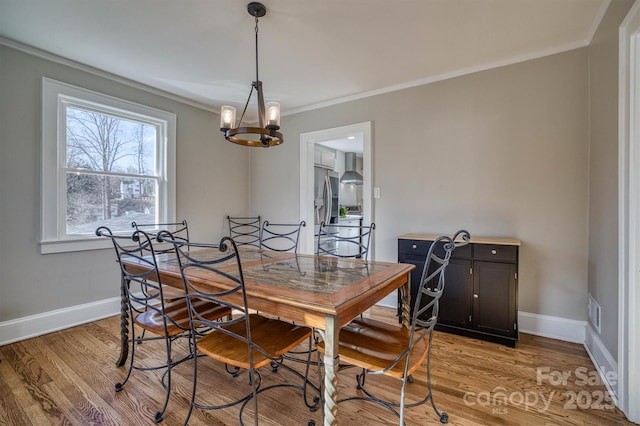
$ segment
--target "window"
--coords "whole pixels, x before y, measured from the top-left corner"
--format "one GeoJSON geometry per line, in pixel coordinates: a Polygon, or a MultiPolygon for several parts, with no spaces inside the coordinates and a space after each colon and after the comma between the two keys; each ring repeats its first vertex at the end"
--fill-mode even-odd
{"type": "Polygon", "coordinates": [[[147,223],[175,221],[175,115],[49,79],[43,78],[43,117],[41,253],[50,253],[108,247],[109,242],[95,236],[96,227],[106,225],[115,232],[132,233],[131,222],[147,223]]]}

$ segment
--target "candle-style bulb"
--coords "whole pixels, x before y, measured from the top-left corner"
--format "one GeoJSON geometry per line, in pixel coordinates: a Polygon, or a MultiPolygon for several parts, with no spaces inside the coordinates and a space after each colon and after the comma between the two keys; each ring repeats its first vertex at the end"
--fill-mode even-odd
{"type": "Polygon", "coordinates": [[[266,102],[266,127],[272,129],[279,129],[280,125],[280,104],[277,102],[266,102]]]}
{"type": "Polygon", "coordinates": [[[221,107],[220,122],[220,129],[224,131],[233,128],[235,125],[236,109],[232,106],[225,105],[221,107]]]}

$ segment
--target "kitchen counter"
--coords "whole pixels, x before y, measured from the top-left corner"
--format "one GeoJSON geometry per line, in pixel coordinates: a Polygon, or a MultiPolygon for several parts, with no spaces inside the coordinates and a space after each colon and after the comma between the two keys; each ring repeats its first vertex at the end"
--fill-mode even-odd
{"type": "Polygon", "coordinates": [[[364,217],[361,215],[347,215],[343,217],[339,217],[339,222],[344,222],[354,220],[360,220],[364,217]]]}

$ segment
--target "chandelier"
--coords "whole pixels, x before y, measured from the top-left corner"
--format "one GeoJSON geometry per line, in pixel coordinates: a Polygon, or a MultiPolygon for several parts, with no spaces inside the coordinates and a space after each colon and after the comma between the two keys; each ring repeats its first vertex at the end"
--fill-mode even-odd
{"type": "Polygon", "coordinates": [[[283,142],[283,135],[278,131],[280,127],[280,104],[276,102],[264,102],[262,83],[259,79],[258,70],[258,18],[262,17],[266,15],[266,8],[262,3],[256,2],[252,2],[247,5],[247,12],[255,18],[255,47],[256,69],[256,79],[252,83],[250,92],[239,122],[238,127],[235,127],[236,117],[236,111],[235,107],[226,105],[221,107],[221,112],[220,129],[224,134],[226,139],[231,142],[242,145],[249,146],[268,147],[278,145],[283,142]],[[254,90],[257,92],[258,114],[258,123],[259,127],[242,127],[243,119],[254,90]]]}

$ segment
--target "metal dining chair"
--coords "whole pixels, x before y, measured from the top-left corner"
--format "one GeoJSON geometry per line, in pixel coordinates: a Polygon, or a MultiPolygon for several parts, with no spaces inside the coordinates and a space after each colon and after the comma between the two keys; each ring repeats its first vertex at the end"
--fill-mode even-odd
{"type": "Polygon", "coordinates": [[[316,255],[331,256],[341,258],[351,258],[367,260],[368,256],[371,239],[376,226],[374,222],[369,225],[340,225],[328,224],[321,222],[319,229],[316,250],[316,255]]]}
{"type": "MultiPolygon", "coordinates": [[[[162,230],[168,230],[173,234],[175,238],[183,241],[184,242],[189,242],[189,228],[186,219],[179,222],[143,223],[132,222],[131,227],[138,231],[143,231],[149,234],[153,235],[162,230]]],[[[177,288],[165,285],[163,288],[163,297],[167,300],[176,300],[185,297],[183,290],[181,288],[177,288]]],[[[174,251],[173,245],[161,244],[155,241],[154,246],[154,251],[156,255],[174,251]]]]}
{"type": "MultiPolygon", "coordinates": [[[[374,402],[387,408],[398,416],[400,426],[404,425],[404,407],[414,407],[430,401],[433,409],[441,423],[448,423],[448,414],[437,409],[433,398],[430,366],[432,342],[432,333],[438,319],[439,301],[445,286],[445,271],[453,251],[457,247],[468,244],[470,236],[467,231],[461,230],[452,237],[442,236],[436,239],[429,249],[423,269],[417,298],[412,302],[414,306],[410,329],[368,318],[358,318],[341,329],[339,340],[340,361],[350,366],[360,367],[362,371],[356,376],[358,388],[365,396],[353,396],[341,399],[339,403],[354,400],[361,400],[374,402]],[[373,395],[365,387],[366,375],[385,375],[401,380],[400,403],[387,401],[373,395]],[[413,382],[413,376],[423,364],[426,359],[426,396],[420,401],[407,404],[405,401],[407,382],[413,382]]],[[[317,346],[320,352],[324,354],[324,342],[319,342],[317,346]]]]}
{"type": "Polygon", "coordinates": [[[164,296],[164,289],[158,269],[152,239],[147,233],[136,229],[131,236],[114,235],[109,228],[103,226],[96,229],[96,235],[111,238],[116,254],[116,258],[120,266],[123,300],[128,311],[129,323],[138,326],[143,332],[137,336],[137,327],[131,327],[131,335],[128,341],[130,348],[130,354],[128,371],[123,381],[115,384],[115,391],[120,392],[128,381],[133,370],[165,370],[162,376],[161,383],[165,390],[165,398],[162,408],[155,413],[154,422],[161,422],[169,400],[171,388],[171,371],[173,366],[188,359],[191,354],[175,362],[172,358],[172,343],[175,339],[190,336],[189,308],[197,311],[199,316],[214,321],[231,313],[230,308],[205,300],[193,300],[188,307],[185,297],[170,302],[164,296]],[[147,366],[136,363],[136,345],[155,340],[164,341],[165,359],[163,365],[147,366]],[[150,270],[143,273],[132,273],[124,267],[121,260],[125,258],[134,258],[150,270]],[[144,337],[144,332],[149,332],[152,337],[144,337]]]}
{"type": "Polygon", "coordinates": [[[261,249],[263,249],[280,252],[288,252],[297,253],[300,233],[302,227],[306,227],[306,221],[301,221],[300,223],[286,224],[271,223],[266,220],[262,224],[260,234],[259,244],[261,249]]]}
{"type": "MultiPolygon", "coordinates": [[[[260,235],[260,249],[278,252],[286,252],[297,253],[300,233],[302,227],[306,227],[306,221],[301,221],[300,223],[286,224],[273,224],[266,220],[262,224],[260,235]]],[[[309,364],[309,354],[316,352],[311,344],[308,349],[304,350],[297,349],[289,351],[281,358],[299,362],[309,364]],[[306,360],[302,359],[301,356],[307,356],[306,360]]],[[[272,369],[275,372],[282,362],[273,362],[272,369]]],[[[268,252],[263,252],[263,256],[266,258],[270,257],[268,252]]],[[[268,262],[264,267],[267,272],[269,268],[268,262]]]]}
{"type": "Polygon", "coordinates": [[[229,228],[229,236],[234,239],[236,245],[241,246],[247,245],[259,248],[260,242],[261,216],[245,217],[237,217],[227,216],[229,228]]]}
{"type": "MultiPolygon", "coordinates": [[[[142,223],[132,222],[131,225],[135,230],[143,231],[149,234],[154,235],[163,230],[167,230],[170,231],[176,240],[180,240],[184,242],[190,242],[189,229],[187,220],[183,220],[179,222],[142,223]]],[[[174,249],[172,245],[165,245],[155,242],[154,247],[155,253],[159,254],[167,252],[172,252],[174,249]]]]}
{"type": "Polygon", "coordinates": [[[309,387],[319,392],[318,388],[309,383],[307,376],[308,366],[304,375],[285,365],[280,365],[302,380],[302,384],[280,383],[262,387],[262,377],[258,370],[262,367],[281,360],[283,355],[311,337],[311,330],[306,327],[250,313],[246,294],[244,277],[237,245],[231,237],[225,237],[217,244],[182,243],[172,239],[170,232],[160,232],[157,237],[158,241],[173,243],[188,303],[193,366],[193,383],[189,409],[184,424],[187,424],[194,408],[205,410],[224,409],[241,403],[239,422],[243,425],[243,412],[249,402],[253,400],[254,424],[258,426],[258,412],[257,395],[265,391],[281,387],[292,387],[303,391],[304,402],[311,411],[316,411],[318,398],[312,403],[307,403],[307,391],[309,387]],[[246,395],[234,401],[220,404],[208,405],[196,402],[199,358],[201,354],[225,364],[228,372],[237,375],[242,370],[248,371],[250,389],[246,395]],[[223,306],[233,311],[233,317],[212,321],[201,316],[194,307],[197,300],[203,300],[223,306]],[[197,277],[203,276],[220,283],[220,288],[201,285],[197,277]],[[229,365],[236,370],[228,370],[229,365]]]}

